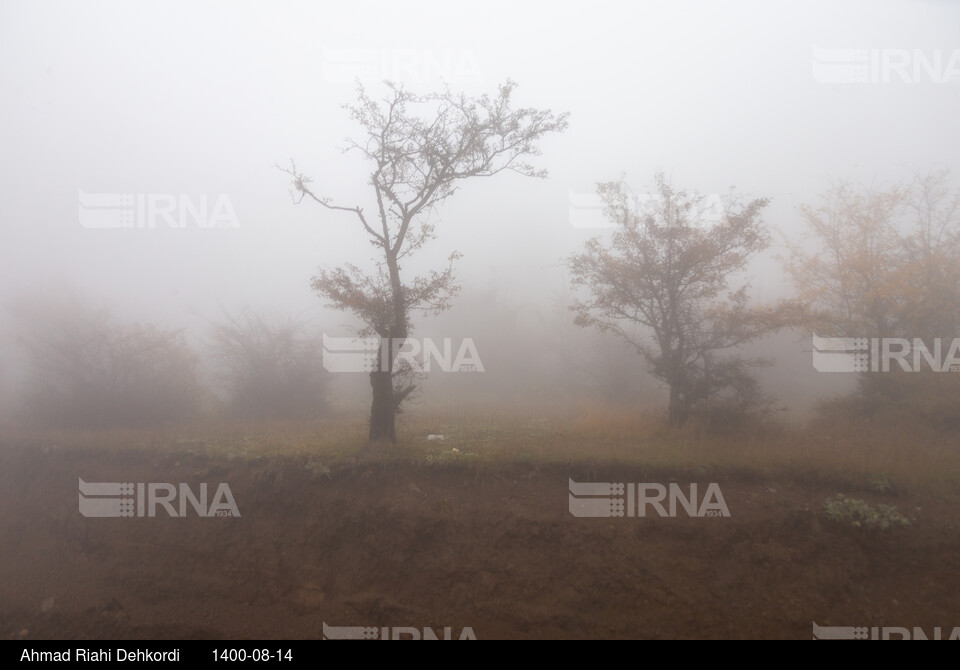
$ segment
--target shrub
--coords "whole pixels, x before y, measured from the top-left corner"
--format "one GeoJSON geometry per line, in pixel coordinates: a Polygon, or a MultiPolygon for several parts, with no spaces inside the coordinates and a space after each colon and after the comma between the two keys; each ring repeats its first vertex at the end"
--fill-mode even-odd
{"type": "Polygon", "coordinates": [[[231,408],[235,414],[254,419],[297,419],[314,417],[324,411],[327,374],[322,365],[322,347],[318,340],[309,336],[303,324],[289,318],[270,321],[260,316],[245,314],[238,317],[229,317],[212,327],[212,343],[216,357],[219,361],[231,408]]]}
{"type": "Polygon", "coordinates": [[[842,494],[838,494],[826,502],[824,506],[827,517],[831,520],[841,524],[870,529],[886,530],[892,527],[910,525],[910,520],[902,516],[895,506],[883,504],[872,506],[863,500],[847,497],[842,494]]]}
{"type": "Polygon", "coordinates": [[[105,310],[99,310],[73,299],[62,301],[35,301],[18,303],[12,311],[17,318],[18,339],[26,353],[26,376],[22,408],[27,418],[45,425],[64,428],[98,428],[147,426],[188,417],[195,412],[197,393],[197,360],[180,331],[149,325],[119,323],[105,310]]]}

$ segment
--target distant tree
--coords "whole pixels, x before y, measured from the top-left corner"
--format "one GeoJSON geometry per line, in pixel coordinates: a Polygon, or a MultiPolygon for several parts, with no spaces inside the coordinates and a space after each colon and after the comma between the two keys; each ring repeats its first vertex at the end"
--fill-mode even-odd
{"type": "MultiPolygon", "coordinates": [[[[472,98],[448,91],[427,95],[416,95],[388,82],[389,93],[383,100],[374,100],[360,86],[357,105],[347,106],[352,119],[362,126],[363,136],[350,142],[348,149],[357,151],[373,165],[368,180],[374,203],[372,219],[360,205],[343,206],[314,191],[310,179],[293,164],[285,171],[291,178],[296,202],[308,198],[330,210],[351,213],[377,251],[371,268],[365,269],[349,264],[319,273],[312,281],[313,289],[336,309],[354,313],[366,325],[360,335],[380,335],[382,347],[389,347],[390,338],[402,340],[410,335],[412,313],[435,314],[447,309],[458,291],[453,266],[460,253],[451,252],[444,267],[406,281],[401,276],[401,262],[420,250],[437,233],[430,217],[456,191],[464,180],[476,177],[490,177],[506,170],[533,177],[545,177],[547,173],[528,164],[524,157],[539,155],[538,141],[548,134],[565,130],[566,116],[529,108],[512,109],[511,98],[515,84],[507,81],[497,96],[472,98]]],[[[369,439],[396,441],[395,414],[415,386],[406,370],[394,370],[391,355],[377,357],[391,361],[384,370],[380,364],[370,375],[372,397],[369,439]]]]}
{"type": "MultiPolygon", "coordinates": [[[[940,338],[945,356],[953,339],[960,333],[960,192],[946,169],[915,175],[912,180],[877,188],[860,187],[845,180],[831,185],[817,205],[804,204],[799,210],[807,225],[807,238],[791,243],[786,266],[804,308],[804,323],[812,332],[829,337],[921,339],[931,352],[940,338]]],[[[927,417],[934,423],[953,428],[960,424],[960,384],[956,375],[936,375],[924,369],[906,376],[895,365],[892,372],[881,374],[865,372],[858,377],[858,391],[842,404],[843,410],[852,414],[927,417]]]]}
{"type": "Polygon", "coordinates": [[[754,403],[759,397],[758,386],[750,368],[764,361],[742,357],[735,349],[787,324],[790,310],[786,303],[770,308],[752,308],[748,303],[748,284],[730,288],[733,276],[770,243],[760,216],[769,201],[757,198],[744,205],[731,193],[718,220],[708,223],[704,215],[716,205],[703,196],[675,190],[660,173],[656,175],[656,197],[639,198],[622,180],[598,185],[606,216],[616,225],[608,244],[596,237],[588,241],[584,252],[569,257],[572,284],[588,296],[575,302],[576,324],[617,334],[627,340],[646,361],[651,374],[669,387],[669,423],[676,426],[685,423],[695,405],[729,392],[742,403],[754,403]]]}
{"type": "Polygon", "coordinates": [[[198,389],[197,361],[182,332],[150,325],[118,323],[107,311],[70,298],[51,301],[31,299],[19,301],[11,306],[18,339],[26,354],[27,376],[23,399],[27,416],[46,425],[69,428],[142,427],[188,418],[195,413],[198,389]]]}
{"type": "Polygon", "coordinates": [[[308,418],[324,411],[326,404],[327,374],[322,365],[322,347],[318,338],[309,334],[304,324],[288,317],[272,321],[260,315],[242,314],[237,316],[225,316],[222,321],[211,325],[211,342],[216,360],[220,363],[230,399],[230,405],[235,414],[250,418],[308,418]]]}
{"type": "Polygon", "coordinates": [[[825,331],[821,334],[840,337],[954,337],[960,326],[960,189],[950,189],[950,173],[944,170],[916,176],[911,182],[894,184],[882,189],[859,188],[847,181],[837,183],[824,193],[818,206],[803,205],[799,208],[809,231],[805,243],[791,242],[787,268],[806,311],[808,325],[825,331]]]}

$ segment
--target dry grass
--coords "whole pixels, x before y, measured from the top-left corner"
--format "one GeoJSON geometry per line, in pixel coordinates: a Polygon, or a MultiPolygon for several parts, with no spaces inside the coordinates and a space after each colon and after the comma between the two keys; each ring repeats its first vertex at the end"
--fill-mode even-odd
{"type": "MultiPolygon", "coordinates": [[[[485,416],[420,415],[407,418],[401,442],[411,449],[430,432],[447,435],[444,447],[477,453],[482,458],[497,461],[523,460],[564,463],[586,462],[635,464],[683,470],[738,471],[773,476],[785,475],[864,482],[885,479],[900,487],[954,487],[960,484],[960,440],[955,436],[917,425],[876,425],[836,421],[825,423],[815,420],[799,425],[770,425],[726,431],[709,431],[692,424],[676,431],[665,427],[661,416],[654,413],[616,408],[582,407],[558,413],[492,412],[485,416]]],[[[420,449],[438,449],[440,442],[421,443],[420,449]]]]}
{"type": "Polygon", "coordinates": [[[302,456],[328,463],[367,461],[409,461],[428,465],[440,462],[468,461],[482,468],[517,462],[536,464],[628,464],[703,473],[732,472],[763,476],[836,480],[864,485],[883,480],[898,488],[956,489],[960,481],[960,443],[955,436],[921,425],[875,425],[853,422],[813,420],[803,425],[770,425],[726,431],[709,431],[692,424],[678,430],[668,429],[656,413],[583,404],[569,407],[519,407],[479,409],[472,411],[413,411],[400,417],[398,446],[372,447],[366,443],[366,428],[363,415],[299,423],[287,422],[249,424],[202,422],[171,429],[149,431],[27,432],[7,430],[0,437],[0,444],[20,443],[43,448],[93,448],[146,450],[151,453],[185,452],[229,459],[286,456],[302,456]],[[429,434],[444,435],[444,441],[427,441],[429,434]]]}

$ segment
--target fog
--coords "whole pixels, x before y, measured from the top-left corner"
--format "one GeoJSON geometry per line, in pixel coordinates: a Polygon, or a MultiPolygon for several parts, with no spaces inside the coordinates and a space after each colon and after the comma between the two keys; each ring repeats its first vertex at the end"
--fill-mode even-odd
{"type": "Polygon", "coordinates": [[[960,535],[960,286],[960,4],[951,0],[547,0],[309,2],[296,0],[0,0],[0,640],[22,660],[180,660],[321,662],[317,639],[811,639],[959,639],[960,535]]]}
{"type": "MultiPolygon", "coordinates": [[[[569,356],[588,361],[584,348],[619,352],[615,369],[630,370],[637,399],[656,387],[627,349],[610,337],[572,326],[567,257],[600,231],[571,226],[570,194],[591,194],[596,183],[624,178],[640,192],[650,189],[654,173],[661,169],[681,189],[771,198],[763,217],[775,232],[775,244],[751,265],[752,299],[759,304],[794,295],[777,254],[803,231],[797,206],[815,202],[834,179],[881,186],[933,168],[956,168],[960,85],[918,78],[904,82],[823,83],[815,49],[920,50],[930,59],[940,50],[947,70],[960,25],[960,8],[949,2],[662,3],[492,2],[471,6],[446,3],[7,2],[0,4],[0,302],[41,301],[69,294],[110,309],[118,320],[185,330],[202,354],[210,323],[240,312],[295,318],[331,335],[349,336],[356,320],[329,310],[309,285],[318,268],[370,263],[371,246],[354,218],[291,198],[289,177],[276,168],[294,159],[321,195],[374,212],[365,162],[342,148],[360,131],[341,106],[355,101],[356,79],[377,97],[389,77],[419,94],[449,86],[468,95],[493,94],[507,78],[518,82],[514,104],[570,113],[568,131],[544,137],[534,164],[549,171],[548,179],[529,179],[510,173],[465,182],[434,216],[438,234],[410,264],[410,270],[438,267],[452,250],[463,252],[456,271],[464,290],[441,318],[414,320],[417,334],[475,338],[489,378],[482,381],[444,380],[465,403],[484,388],[525,394],[556,387],[555,369],[568,364],[539,334],[566,332],[569,356]],[[183,227],[99,229],[82,226],[82,194],[171,194],[207,211],[224,195],[233,226],[203,228],[187,215],[183,227]],[[525,385],[506,373],[522,361],[530,365],[525,385]]],[[[806,408],[814,397],[848,389],[849,381],[816,377],[809,363],[809,347],[792,332],[760,346],[778,362],[763,373],[764,385],[793,408],[806,408]]],[[[1,387],[8,407],[18,399],[17,326],[4,311],[1,387]]],[[[584,394],[604,389],[602,377],[584,383],[584,394]]]]}

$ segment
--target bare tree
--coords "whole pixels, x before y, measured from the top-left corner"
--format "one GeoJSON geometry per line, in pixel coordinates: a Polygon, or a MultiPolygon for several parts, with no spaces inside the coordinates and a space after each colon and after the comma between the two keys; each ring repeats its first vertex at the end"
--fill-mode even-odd
{"type": "Polygon", "coordinates": [[[321,364],[321,346],[319,338],[310,335],[304,324],[290,317],[270,319],[258,314],[242,313],[236,316],[226,315],[210,327],[211,344],[228,388],[231,407],[234,413],[249,418],[289,418],[300,419],[314,416],[325,409],[327,374],[321,364]]]}
{"type": "MultiPolygon", "coordinates": [[[[511,108],[511,98],[515,84],[508,81],[495,97],[484,95],[475,99],[448,91],[419,96],[387,81],[389,92],[382,100],[372,99],[360,85],[357,104],[345,106],[364,132],[359,140],[350,140],[347,149],[357,151],[373,165],[367,184],[372,188],[374,214],[370,217],[360,205],[344,206],[314,191],[309,178],[298,170],[294,162],[284,171],[291,176],[295,201],[308,198],[330,210],[352,214],[377,251],[371,268],[364,269],[350,264],[321,272],[311,280],[313,289],[337,310],[353,312],[366,325],[360,335],[378,335],[389,353],[391,340],[403,340],[410,334],[412,313],[435,314],[447,309],[460,287],[455,283],[454,263],[461,254],[452,252],[443,267],[406,281],[401,276],[401,261],[418,251],[437,234],[430,216],[456,191],[463,180],[475,177],[489,177],[508,170],[530,177],[546,177],[546,171],[536,169],[524,159],[539,154],[538,141],[549,133],[563,131],[567,124],[566,115],[528,108],[511,108]]],[[[400,405],[415,387],[407,371],[394,369],[391,354],[377,358],[389,361],[385,370],[381,364],[369,375],[373,392],[369,439],[396,441],[395,416],[400,405]]]]}
{"type": "Polygon", "coordinates": [[[23,409],[27,417],[46,425],[70,428],[102,428],[120,426],[155,426],[192,417],[196,411],[198,394],[197,359],[181,331],[150,325],[119,323],[105,309],[93,307],[71,294],[50,299],[34,296],[17,301],[8,307],[15,320],[16,333],[26,355],[27,376],[22,394],[23,409]]]}
{"type": "Polygon", "coordinates": [[[770,243],[760,215],[768,200],[757,199],[743,205],[730,193],[720,220],[708,226],[703,218],[711,203],[703,196],[674,190],[662,174],[656,174],[656,196],[644,198],[634,195],[623,181],[600,184],[597,191],[605,204],[605,214],[616,226],[608,247],[597,237],[587,242],[585,252],[569,257],[572,285],[585,289],[589,297],[575,302],[576,324],[618,334],[630,342],[647,363],[653,376],[670,386],[669,420],[672,425],[683,425],[695,404],[731,390],[741,401],[755,401],[758,389],[749,368],[763,361],[745,359],[733,350],[787,323],[787,304],[767,309],[750,308],[746,284],[730,289],[731,278],[770,243]]]}

